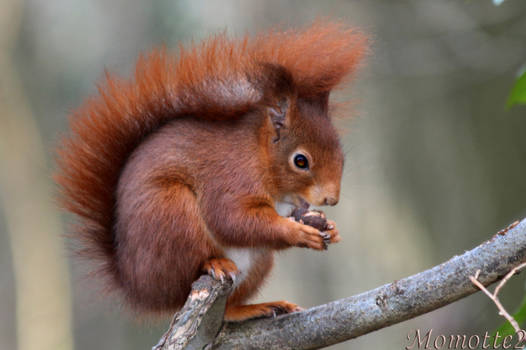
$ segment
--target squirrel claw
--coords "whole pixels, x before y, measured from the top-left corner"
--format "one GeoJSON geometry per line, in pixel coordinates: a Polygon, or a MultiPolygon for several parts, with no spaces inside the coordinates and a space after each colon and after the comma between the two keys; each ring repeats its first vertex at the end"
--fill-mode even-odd
{"type": "Polygon", "coordinates": [[[203,266],[202,270],[208,274],[213,278],[223,283],[225,282],[225,278],[228,278],[235,282],[236,276],[240,273],[235,263],[228,259],[224,258],[212,258],[205,262],[203,266]]]}
{"type": "Polygon", "coordinates": [[[328,250],[328,246],[331,242],[331,235],[326,232],[320,232],[320,235],[323,239],[323,248],[324,250],[328,250]]]}

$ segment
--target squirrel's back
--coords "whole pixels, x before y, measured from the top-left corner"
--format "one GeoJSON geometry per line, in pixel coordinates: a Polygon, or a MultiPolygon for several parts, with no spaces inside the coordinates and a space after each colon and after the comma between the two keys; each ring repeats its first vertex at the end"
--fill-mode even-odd
{"type": "Polygon", "coordinates": [[[74,236],[82,242],[81,252],[85,257],[96,260],[99,272],[108,277],[108,287],[121,287],[128,282],[123,280],[117,262],[116,226],[117,190],[120,177],[131,155],[146,138],[174,119],[187,117],[218,121],[240,118],[256,108],[265,96],[268,86],[264,66],[270,64],[282,66],[291,74],[298,96],[307,98],[328,92],[346,75],[353,70],[366,50],[365,36],[338,23],[318,23],[306,29],[297,31],[273,32],[252,38],[230,39],[223,35],[213,37],[189,48],[181,50],[175,57],[162,50],[158,50],[138,60],[134,78],[128,82],[107,74],[105,81],[99,88],[99,95],[89,100],[71,116],[71,133],[64,138],[58,153],[58,171],[55,177],[60,187],[62,204],[71,212],[77,215],[81,221],[74,236]]]}
{"type": "Polygon", "coordinates": [[[189,286],[199,275],[202,264],[208,257],[224,255],[223,248],[208,231],[199,203],[203,194],[216,188],[226,191],[233,186],[238,191],[243,181],[250,183],[264,181],[254,169],[264,166],[257,161],[259,151],[257,138],[245,137],[259,127],[253,121],[260,119],[258,113],[251,113],[239,119],[219,122],[204,121],[189,117],[173,120],[145,139],[131,155],[120,176],[117,190],[114,231],[115,239],[118,243],[114,259],[121,286],[128,303],[143,311],[168,312],[181,306],[189,292],[189,286]]]}

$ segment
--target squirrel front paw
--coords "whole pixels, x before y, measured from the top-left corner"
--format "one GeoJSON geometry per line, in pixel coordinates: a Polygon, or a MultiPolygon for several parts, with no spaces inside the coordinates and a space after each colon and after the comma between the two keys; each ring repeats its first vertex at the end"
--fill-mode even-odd
{"type": "Polygon", "coordinates": [[[321,237],[323,242],[322,248],[326,251],[328,244],[340,242],[341,238],[336,227],[336,223],[332,220],[328,220],[323,212],[314,210],[310,210],[302,208],[297,208],[292,213],[292,217],[289,218],[303,227],[297,229],[311,235],[310,241],[316,241],[314,246],[307,244],[304,242],[299,243],[298,246],[305,246],[311,248],[320,250],[318,242],[320,238],[314,237],[317,231],[317,236],[321,237]]]}
{"type": "Polygon", "coordinates": [[[303,247],[309,248],[317,250],[326,250],[329,242],[331,238],[330,234],[320,231],[316,228],[300,223],[296,222],[291,219],[288,225],[288,235],[287,239],[288,243],[292,246],[303,247]]]}

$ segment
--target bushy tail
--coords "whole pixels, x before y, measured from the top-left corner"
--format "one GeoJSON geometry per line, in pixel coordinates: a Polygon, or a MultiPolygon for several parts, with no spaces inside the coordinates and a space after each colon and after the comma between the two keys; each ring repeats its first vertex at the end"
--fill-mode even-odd
{"type": "Polygon", "coordinates": [[[138,60],[133,80],[123,80],[106,73],[106,79],[99,87],[99,94],[88,101],[71,116],[71,133],[63,139],[58,151],[58,169],[55,178],[60,187],[62,203],[67,210],[79,216],[81,221],[74,235],[82,242],[81,254],[98,262],[98,271],[111,278],[112,285],[120,283],[116,266],[113,227],[115,220],[116,190],[119,176],[129,156],[145,137],[169,121],[182,116],[192,116],[213,120],[236,118],[254,108],[262,98],[263,91],[260,82],[264,80],[262,63],[280,64],[291,73],[299,95],[310,96],[329,91],[354,69],[368,48],[363,35],[338,23],[319,23],[299,31],[273,32],[252,38],[230,39],[224,35],[218,35],[188,49],[181,48],[177,58],[160,49],[138,60]]]}

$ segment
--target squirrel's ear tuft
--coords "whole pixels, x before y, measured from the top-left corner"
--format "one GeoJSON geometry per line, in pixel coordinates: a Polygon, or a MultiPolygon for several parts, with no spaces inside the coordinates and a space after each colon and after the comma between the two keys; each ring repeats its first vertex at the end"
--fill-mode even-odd
{"type": "Polygon", "coordinates": [[[272,63],[263,63],[261,65],[262,69],[261,73],[263,84],[264,96],[271,99],[277,96],[292,95],[294,90],[294,84],[293,77],[290,71],[283,66],[278,64],[272,63]]]}

